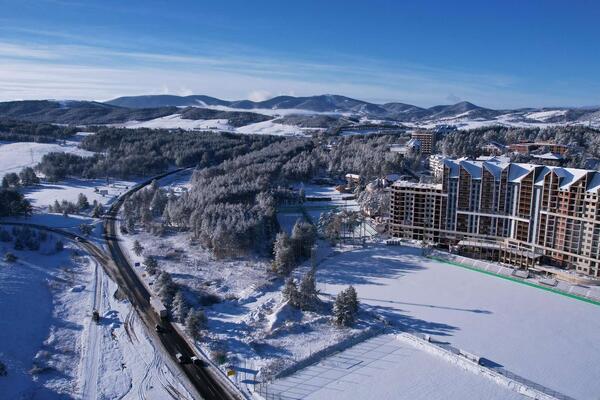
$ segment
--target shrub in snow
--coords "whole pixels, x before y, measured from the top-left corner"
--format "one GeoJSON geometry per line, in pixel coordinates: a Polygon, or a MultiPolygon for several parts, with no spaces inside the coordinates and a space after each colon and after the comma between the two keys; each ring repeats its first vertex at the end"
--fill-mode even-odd
{"type": "Polygon", "coordinates": [[[157,278],[154,284],[154,289],[163,303],[168,308],[170,308],[174,297],[177,290],[177,286],[173,281],[171,275],[166,271],[160,273],[157,278]]]}
{"type": "Polygon", "coordinates": [[[311,267],[311,270],[306,273],[302,279],[299,288],[299,305],[302,310],[314,310],[320,301],[318,297],[318,292],[316,286],[315,269],[311,267]]]}
{"type": "Polygon", "coordinates": [[[20,251],[24,249],[24,246],[21,240],[21,239],[18,238],[15,240],[14,249],[20,251]]]}
{"type": "Polygon", "coordinates": [[[0,376],[7,376],[8,371],[7,370],[6,365],[2,362],[0,360],[0,376]]]}
{"type": "Polygon", "coordinates": [[[142,254],[143,248],[143,247],[138,240],[135,240],[133,245],[132,249],[137,256],[139,256],[142,254]]]}
{"type": "Polygon", "coordinates": [[[11,262],[11,263],[16,261],[17,259],[17,255],[16,257],[13,253],[7,252],[4,257],[4,260],[7,262],[11,262]]]}
{"type": "Polygon", "coordinates": [[[39,178],[37,176],[34,171],[32,167],[26,167],[19,173],[19,177],[22,185],[25,186],[29,186],[39,184],[40,182],[39,178]]]}
{"type": "Polygon", "coordinates": [[[8,188],[12,187],[14,188],[19,186],[20,184],[20,179],[17,173],[7,173],[3,178],[2,183],[2,187],[4,188],[8,188]]]}
{"type": "Polygon", "coordinates": [[[81,224],[79,228],[82,234],[86,236],[87,236],[91,234],[93,230],[93,226],[88,224],[81,224]]]}
{"type": "Polygon", "coordinates": [[[31,205],[27,199],[20,193],[14,190],[8,189],[0,189],[0,217],[11,216],[26,215],[30,215],[32,211],[31,205]]]}
{"type": "Polygon", "coordinates": [[[92,217],[96,218],[100,218],[104,213],[104,209],[102,205],[100,203],[96,203],[93,209],[92,213],[92,217]]]}
{"type": "Polygon", "coordinates": [[[227,357],[227,352],[223,350],[216,350],[211,353],[211,356],[213,360],[213,361],[220,365],[226,363],[228,358],[227,357]]]}
{"type": "Polygon", "coordinates": [[[155,258],[151,256],[147,256],[144,260],[144,263],[146,267],[146,272],[150,275],[155,275],[158,271],[158,263],[155,258]]]}
{"type": "Polygon", "coordinates": [[[282,296],[285,302],[286,301],[291,305],[295,307],[299,307],[300,303],[300,294],[296,285],[293,278],[288,278],[282,290],[282,296]]]}
{"type": "Polygon", "coordinates": [[[10,233],[9,232],[5,230],[0,228],[0,241],[4,242],[8,242],[12,241],[12,237],[10,233]]]}
{"type": "Polygon", "coordinates": [[[55,251],[57,252],[61,252],[64,248],[64,244],[61,240],[57,240],[55,244],[55,251]]]}

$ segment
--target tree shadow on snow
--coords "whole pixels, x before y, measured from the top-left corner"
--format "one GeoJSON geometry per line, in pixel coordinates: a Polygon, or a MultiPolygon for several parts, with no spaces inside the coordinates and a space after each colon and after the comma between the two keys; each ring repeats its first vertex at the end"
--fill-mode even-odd
{"type": "Polygon", "coordinates": [[[380,317],[389,322],[392,327],[402,331],[415,331],[419,333],[440,336],[450,336],[460,328],[448,324],[428,321],[412,317],[401,312],[405,311],[393,307],[377,306],[370,306],[368,309],[376,314],[380,317]]]}
{"type": "Polygon", "coordinates": [[[367,247],[340,254],[324,262],[319,266],[317,274],[317,281],[321,283],[351,285],[369,284],[374,285],[384,285],[376,281],[376,279],[387,278],[397,278],[409,273],[426,269],[423,265],[423,260],[418,249],[402,248],[402,253],[396,247],[368,246],[367,247]]]}

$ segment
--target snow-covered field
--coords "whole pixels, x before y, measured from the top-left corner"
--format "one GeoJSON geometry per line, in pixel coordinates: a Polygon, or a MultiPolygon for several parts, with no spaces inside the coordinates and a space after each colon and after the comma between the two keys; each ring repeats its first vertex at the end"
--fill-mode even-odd
{"type": "Polygon", "coordinates": [[[7,365],[8,375],[0,378],[0,399],[55,399],[74,398],[97,399],[161,399],[173,396],[184,399],[192,399],[187,390],[180,385],[179,372],[167,363],[160,352],[155,349],[129,302],[115,298],[117,287],[107,276],[98,263],[66,240],[63,252],[54,252],[57,235],[49,235],[38,251],[14,251],[12,242],[0,242],[0,357],[0,361],[7,365]],[[4,261],[4,255],[8,250],[19,258],[15,263],[4,261]],[[101,315],[100,325],[91,320],[92,309],[97,309],[101,315]]]}
{"type": "Polygon", "coordinates": [[[278,136],[310,136],[311,132],[321,130],[313,128],[305,128],[268,121],[259,122],[236,128],[230,125],[227,119],[194,120],[181,118],[180,113],[141,122],[135,121],[131,121],[124,124],[115,124],[114,126],[129,128],[133,129],[138,128],[165,129],[204,130],[213,130],[233,132],[244,134],[277,135],[278,136]]]}
{"type": "Polygon", "coordinates": [[[350,399],[405,400],[452,400],[475,399],[501,400],[524,399],[521,395],[484,377],[462,369],[448,361],[417,348],[409,343],[401,341],[391,334],[386,334],[365,341],[325,359],[288,377],[274,381],[262,395],[266,397],[270,394],[287,399],[326,400],[336,398],[350,399]]]}
{"type": "Polygon", "coordinates": [[[600,357],[600,344],[596,338],[600,328],[600,307],[581,301],[462,268],[424,258],[417,253],[421,250],[411,248],[379,245],[372,245],[365,248],[345,252],[327,259],[320,265],[317,278],[323,293],[335,294],[350,283],[355,286],[364,305],[390,321],[430,335],[434,338],[485,358],[520,376],[574,398],[595,399],[600,391],[600,365],[597,361],[600,357]]]}
{"type": "Polygon", "coordinates": [[[33,167],[40,162],[44,155],[53,152],[64,152],[71,153],[83,156],[91,156],[93,153],[77,147],[77,141],[68,141],[65,145],[49,143],[18,142],[14,143],[0,142],[0,179],[7,173],[15,172],[17,173],[26,167],[33,167]]]}
{"type": "Polygon", "coordinates": [[[315,131],[315,129],[301,128],[296,126],[277,123],[270,120],[251,124],[236,129],[236,132],[246,134],[276,135],[279,136],[311,136],[307,133],[310,131],[315,131]]]}
{"type": "Polygon", "coordinates": [[[70,178],[57,183],[44,182],[39,185],[32,186],[21,189],[22,193],[30,200],[32,205],[40,210],[44,210],[55,201],[62,202],[60,201],[65,200],[76,203],[80,193],[84,194],[91,205],[95,199],[99,203],[105,205],[109,204],[126,191],[138,182],[132,181],[111,181],[107,184],[106,180],[100,179],[85,180],[85,179],[70,178]]]}
{"type": "Polygon", "coordinates": [[[232,131],[233,129],[229,124],[227,119],[194,120],[190,119],[183,119],[179,113],[146,121],[130,121],[124,124],[115,124],[115,126],[135,129],[136,128],[165,129],[203,130],[217,130],[232,131]]]}

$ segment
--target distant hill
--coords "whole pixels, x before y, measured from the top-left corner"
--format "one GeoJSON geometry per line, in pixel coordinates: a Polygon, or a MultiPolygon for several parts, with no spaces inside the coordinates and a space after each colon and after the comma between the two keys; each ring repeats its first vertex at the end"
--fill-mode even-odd
{"type": "Polygon", "coordinates": [[[328,94],[302,97],[288,96],[279,96],[263,101],[240,100],[230,101],[203,95],[182,96],[168,95],[131,96],[117,98],[106,102],[41,100],[37,101],[17,101],[0,103],[0,118],[34,122],[87,125],[98,124],[116,124],[157,120],[152,126],[167,126],[159,119],[168,118],[172,127],[174,118],[184,120],[179,126],[187,126],[185,120],[219,120],[231,129],[264,122],[256,128],[264,129],[268,120],[275,124],[289,125],[301,128],[319,128],[326,129],[334,127],[385,122],[413,124],[424,127],[433,127],[439,124],[453,125],[461,129],[491,125],[544,127],[553,124],[583,124],[600,127],[600,107],[572,108],[524,108],[513,110],[496,110],[482,107],[466,101],[448,105],[440,105],[427,108],[399,102],[376,104],[343,96],[328,94]]]}
{"type": "Polygon", "coordinates": [[[105,124],[120,123],[135,120],[142,121],[161,117],[175,113],[178,108],[170,107],[133,109],[118,107],[104,103],[85,101],[61,101],[42,100],[38,101],[20,101],[0,103],[0,117],[32,122],[45,123],[72,124],[105,124]]]}

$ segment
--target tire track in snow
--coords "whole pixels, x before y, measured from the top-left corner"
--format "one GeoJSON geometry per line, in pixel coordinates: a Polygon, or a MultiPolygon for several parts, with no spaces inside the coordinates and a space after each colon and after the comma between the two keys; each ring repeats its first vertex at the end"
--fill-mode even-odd
{"type": "MultiPolygon", "coordinates": [[[[80,382],[83,378],[83,388],[82,395],[84,399],[89,399],[94,400],[97,398],[98,386],[98,374],[100,355],[101,335],[102,327],[94,322],[90,317],[87,322],[87,340],[83,342],[85,347],[84,351],[82,351],[83,362],[82,363],[83,367],[80,374],[80,382]]],[[[91,302],[92,309],[96,309],[101,314],[102,308],[103,276],[103,271],[98,262],[94,258],[89,258],[94,264],[94,278],[92,283],[93,291],[93,296],[91,302]]]]}

